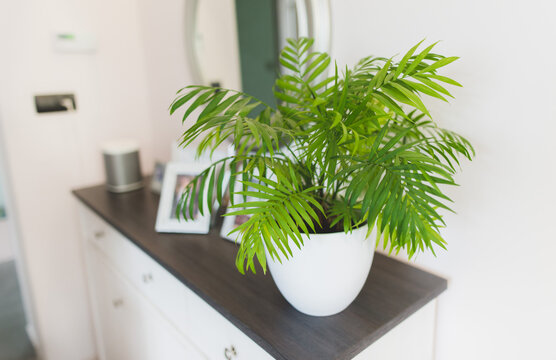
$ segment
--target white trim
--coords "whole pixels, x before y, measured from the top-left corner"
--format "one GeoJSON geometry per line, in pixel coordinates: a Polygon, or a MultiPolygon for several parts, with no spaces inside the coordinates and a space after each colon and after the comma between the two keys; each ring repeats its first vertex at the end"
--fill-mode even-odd
{"type": "Polygon", "coordinates": [[[12,248],[11,233],[10,225],[7,218],[0,218],[0,263],[8,261],[14,261],[14,253],[12,248]]]}
{"type": "Polygon", "coordinates": [[[11,235],[11,243],[15,261],[16,271],[22,299],[25,316],[27,324],[26,327],[32,328],[32,341],[38,358],[41,358],[42,352],[40,335],[37,331],[36,310],[31,289],[25,254],[21,240],[19,229],[19,224],[17,218],[18,210],[13,199],[11,180],[9,175],[10,171],[9,163],[5,157],[4,139],[2,115],[0,112],[0,177],[2,177],[2,183],[4,187],[4,197],[8,224],[11,235]]]}
{"type": "Polygon", "coordinates": [[[295,3],[296,3],[297,27],[297,37],[313,37],[312,30],[310,26],[311,21],[308,16],[308,5],[306,0],[296,0],[295,3]]]}
{"type": "Polygon", "coordinates": [[[331,19],[330,0],[309,0],[310,4],[310,18],[309,23],[311,27],[310,31],[310,35],[314,40],[314,51],[330,53],[331,49],[331,19]]]}
{"type": "Polygon", "coordinates": [[[81,239],[80,244],[80,254],[84,260],[85,268],[85,273],[87,281],[87,288],[90,312],[93,324],[93,332],[96,348],[95,360],[106,360],[105,349],[100,322],[100,316],[98,310],[98,296],[94,283],[92,267],[93,268],[91,256],[91,244],[87,241],[88,234],[85,225],[89,223],[88,219],[97,216],[83,204],[76,200],[79,214],[81,239]]]}
{"type": "Polygon", "coordinates": [[[26,323],[25,329],[26,333],[34,347],[36,350],[39,346],[38,337],[35,327],[32,324],[28,323],[27,325],[26,323]]]}
{"type": "Polygon", "coordinates": [[[186,0],[184,18],[185,47],[186,57],[188,61],[191,72],[192,84],[204,84],[204,80],[198,58],[197,49],[197,24],[198,0],[186,0]]]}

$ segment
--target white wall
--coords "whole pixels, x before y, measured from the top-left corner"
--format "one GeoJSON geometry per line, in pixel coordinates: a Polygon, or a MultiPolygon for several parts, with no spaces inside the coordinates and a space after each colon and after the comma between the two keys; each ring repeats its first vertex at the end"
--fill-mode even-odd
{"type": "Polygon", "coordinates": [[[556,349],[553,345],[556,306],[554,204],[556,200],[554,157],[556,153],[555,130],[556,68],[553,61],[556,56],[554,15],[556,8],[554,2],[540,0],[503,2],[492,0],[451,1],[439,0],[395,0],[389,1],[333,0],[333,55],[342,63],[352,64],[361,57],[371,54],[386,56],[401,54],[424,37],[429,43],[441,39],[437,52],[461,56],[461,60],[449,66],[445,73],[461,82],[465,88],[453,90],[456,99],[449,105],[431,101],[434,116],[442,125],[466,135],[476,147],[478,157],[471,163],[465,163],[457,179],[462,187],[449,189],[458,215],[446,215],[448,226],[443,233],[449,244],[449,251],[440,253],[437,258],[427,255],[419,255],[416,264],[449,278],[449,289],[439,300],[436,360],[503,359],[556,359],[556,349]]]}
{"type": "Polygon", "coordinates": [[[88,0],[79,2],[68,0],[23,0],[0,3],[0,42],[2,49],[0,60],[0,117],[4,132],[0,137],[4,144],[14,199],[23,253],[26,257],[30,284],[45,360],[72,360],[91,359],[97,354],[94,345],[79,243],[78,221],[71,189],[103,182],[103,173],[99,144],[113,138],[134,138],[140,142],[143,173],[150,173],[155,159],[165,161],[170,159],[171,144],[183,131],[179,117],[168,117],[168,107],[178,89],[192,82],[184,47],[184,0],[169,0],[162,3],[154,0],[88,0]],[[52,51],[51,38],[54,31],[72,31],[96,35],[98,42],[97,52],[89,54],[63,54],[52,51]],[[75,92],[78,110],[74,113],[36,114],[33,103],[33,94],[75,92]]]}
{"type": "MultiPolygon", "coordinates": [[[[191,126],[191,119],[182,127],[180,114],[169,117],[168,107],[176,95],[176,91],[188,85],[192,85],[194,77],[186,55],[185,42],[187,27],[184,23],[186,16],[186,0],[165,0],[162,6],[159,0],[141,0],[139,6],[141,25],[141,34],[144,42],[147,71],[150,119],[153,123],[152,136],[156,145],[153,150],[153,156],[159,161],[169,161],[171,157],[171,142],[178,140],[186,127],[191,126]]],[[[204,85],[208,85],[213,81],[218,81],[225,87],[240,89],[239,60],[237,46],[237,33],[229,30],[235,23],[235,15],[226,13],[233,12],[234,2],[229,0],[221,1],[200,3],[198,11],[202,16],[199,30],[202,34],[198,40],[200,64],[204,85]],[[209,17],[215,6],[221,9],[219,13],[209,17]],[[223,36],[218,25],[227,30],[223,36]],[[222,46],[217,45],[219,40],[223,42],[222,46]],[[216,58],[211,61],[207,61],[211,56],[216,58]]]]}
{"type": "MultiPolygon", "coordinates": [[[[556,293],[553,278],[556,268],[550,257],[556,250],[554,231],[550,226],[551,206],[556,198],[553,182],[555,171],[549,157],[556,149],[551,137],[556,128],[554,106],[555,90],[549,86],[555,79],[555,68],[552,64],[556,49],[552,44],[556,30],[551,24],[550,12],[556,10],[551,3],[538,0],[527,2],[468,1],[464,2],[429,0],[417,2],[406,0],[371,2],[360,0],[333,0],[333,56],[341,63],[352,64],[361,57],[370,54],[386,56],[402,53],[423,38],[430,42],[444,40],[438,46],[439,51],[448,55],[459,55],[463,58],[450,66],[447,73],[464,84],[464,89],[453,89],[456,99],[450,105],[430,101],[434,116],[444,126],[458,131],[469,138],[475,146],[479,156],[471,163],[465,163],[457,179],[461,187],[449,189],[457,215],[447,214],[448,227],[444,232],[450,250],[437,256],[421,255],[414,264],[449,278],[449,290],[440,298],[436,352],[438,360],[479,359],[554,359],[556,352],[550,345],[550,323],[556,321],[556,293]]],[[[180,20],[184,4],[179,0],[166,1],[164,7],[154,0],[141,2],[141,13],[146,47],[151,118],[157,123],[152,132],[157,145],[153,151],[156,157],[165,160],[169,158],[167,142],[178,137],[182,130],[178,119],[167,118],[167,107],[176,90],[191,80],[182,45],[184,30],[180,20]]]]}
{"type": "Polygon", "coordinates": [[[181,135],[181,121],[176,115],[170,119],[168,109],[178,90],[190,83],[192,77],[186,57],[185,48],[185,27],[183,21],[185,14],[185,0],[164,0],[164,7],[159,0],[141,0],[139,4],[140,33],[144,44],[144,56],[147,68],[147,87],[149,102],[149,117],[152,123],[152,138],[154,139],[153,156],[156,160],[165,161],[171,160],[171,142],[176,141],[181,135]]]}
{"type": "Polygon", "coordinates": [[[26,257],[29,276],[45,360],[91,360],[95,355],[80,248],[76,203],[69,191],[73,188],[103,181],[99,144],[109,139],[124,137],[136,139],[140,143],[143,169],[146,173],[152,169],[153,155],[152,127],[148,102],[145,54],[136,0],[87,0],[81,1],[59,0],[0,1],[0,43],[2,47],[0,59],[0,117],[3,123],[3,138],[14,200],[22,247],[26,257]],[[52,51],[51,38],[53,31],[82,31],[96,35],[99,49],[93,54],[63,54],[52,51]],[[53,92],[75,92],[78,109],[77,113],[35,114],[32,95],[53,92]]]}
{"type": "Polygon", "coordinates": [[[217,81],[224,88],[241,90],[241,73],[239,55],[239,48],[235,1],[228,0],[224,1],[200,1],[197,16],[197,22],[196,49],[198,56],[202,81],[207,85],[217,81]]]}
{"type": "MultiPolygon", "coordinates": [[[[371,2],[360,0],[333,0],[333,55],[342,63],[352,63],[370,53],[387,56],[402,52],[421,39],[443,40],[438,51],[463,57],[447,71],[466,86],[455,90],[456,100],[450,105],[434,103],[432,112],[442,124],[469,137],[479,153],[474,163],[466,164],[457,179],[462,186],[450,190],[458,215],[447,215],[449,251],[436,257],[420,255],[417,264],[449,278],[449,290],[439,299],[437,359],[554,359],[556,354],[551,344],[551,326],[556,319],[555,263],[551,259],[556,250],[551,223],[556,196],[553,183],[555,173],[551,158],[556,149],[551,137],[556,129],[554,102],[554,31],[550,16],[555,9],[551,2],[536,0],[526,2],[410,0],[371,2]]],[[[67,360],[91,359],[94,353],[79,245],[75,204],[69,189],[103,181],[98,143],[114,137],[132,137],[140,141],[144,172],[151,168],[154,157],[166,161],[170,155],[169,142],[180,135],[180,120],[167,117],[167,108],[176,91],[191,79],[183,50],[182,1],[130,0],[22,0],[0,2],[0,112],[4,130],[4,138],[18,217],[46,359],[67,360]],[[97,34],[99,46],[95,55],[53,53],[49,36],[53,30],[83,30],[97,34]],[[79,110],[74,114],[36,115],[33,110],[32,95],[38,92],[75,91],[79,110]]]]}
{"type": "MultiPolygon", "coordinates": [[[[2,213],[1,210],[2,209],[6,210],[5,209],[6,206],[4,198],[4,186],[1,179],[0,180],[0,218],[2,213]]],[[[0,169],[0,171],[5,171],[1,169],[0,169]]]]}
{"type": "Polygon", "coordinates": [[[23,250],[21,242],[17,241],[19,237],[16,218],[14,217],[16,206],[13,202],[10,180],[7,173],[7,168],[5,143],[1,139],[4,139],[3,124],[0,112],[0,181],[4,187],[4,203],[7,211],[10,215],[2,221],[2,228],[0,236],[5,236],[4,241],[4,245],[11,259],[15,260],[15,266],[18,283],[21,293],[22,303],[25,315],[26,325],[26,331],[32,343],[35,347],[38,356],[42,356],[39,337],[37,331],[37,324],[34,304],[32,300],[28,272],[26,264],[26,256],[23,250]]]}

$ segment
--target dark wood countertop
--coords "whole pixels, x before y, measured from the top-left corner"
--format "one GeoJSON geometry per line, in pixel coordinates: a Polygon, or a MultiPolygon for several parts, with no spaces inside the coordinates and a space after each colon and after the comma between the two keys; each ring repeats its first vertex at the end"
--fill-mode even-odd
{"type": "Polygon", "coordinates": [[[159,197],[144,189],[122,194],[108,193],[103,185],[75,190],[73,194],[92,210],[143,250],[275,358],[280,359],[350,359],[443,292],[447,286],[446,280],[380,254],[375,254],[369,278],[356,300],[342,313],[327,317],[311,317],[298,312],[281,296],[270,275],[256,274],[241,275],[235,268],[236,244],[220,238],[218,229],[212,229],[209,235],[161,234],[154,231],[159,197]]]}

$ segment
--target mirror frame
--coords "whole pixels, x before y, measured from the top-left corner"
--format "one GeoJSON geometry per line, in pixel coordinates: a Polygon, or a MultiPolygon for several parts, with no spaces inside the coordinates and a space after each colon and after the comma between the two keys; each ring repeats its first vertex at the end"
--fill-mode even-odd
{"type": "MultiPolygon", "coordinates": [[[[330,0],[295,0],[295,3],[297,12],[298,36],[312,37],[315,41],[313,47],[316,52],[325,52],[329,53],[331,48],[331,11],[330,0]]],[[[184,20],[185,44],[186,57],[188,61],[193,83],[198,84],[207,85],[202,73],[195,43],[197,24],[197,12],[200,0],[185,0],[185,16],[184,20]]]]}

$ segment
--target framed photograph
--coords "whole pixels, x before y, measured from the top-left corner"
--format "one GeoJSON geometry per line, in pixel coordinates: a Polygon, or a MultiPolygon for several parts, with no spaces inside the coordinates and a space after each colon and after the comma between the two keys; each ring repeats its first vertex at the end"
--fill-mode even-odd
{"type": "Polygon", "coordinates": [[[165,169],[166,164],[158,161],[155,164],[153,174],[151,180],[151,191],[156,194],[160,194],[161,192],[163,181],[165,169]]]}
{"type": "MultiPolygon", "coordinates": [[[[194,219],[184,220],[183,217],[176,218],[176,210],[183,191],[185,188],[205,167],[199,164],[183,163],[177,163],[173,162],[166,165],[159,206],[157,216],[155,229],[157,232],[176,233],[188,233],[205,234],[209,232],[211,217],[208,209],[204,208],[204,215],[201,215],[198,204],[196,203],[194,219]]],[[[208,194],[208,189],[205,189],[205,199],[208,194]]]]}
{"type": "MultiPolygon", "coordinates": [[[[233,242],[240,243],[241,241],[239,238],[239,232],[236,232],[230,235],[229,233],[239,226],[248,221],[250,217],[249,215],[236,215],[232,216],[224,216],[224,217],[220,233],[220,236],[223,238],[233,242]]],[[[242,203],[245,199],[240,195],[234,194],[234,204],[242,203]]],[[[230,208],[232,203],[229,203],[225,213],[228,213],[242,209],[243,208],[230,208]]],[[[235,189],[239,189],[242,185],[240,181],[236,177],[235,189]]],[[[257,200],[251,197],[247,197],[247,201],[254,201],[257,200]]],[[[250,187],[249,190],[253,190],[250,187]]]]}

